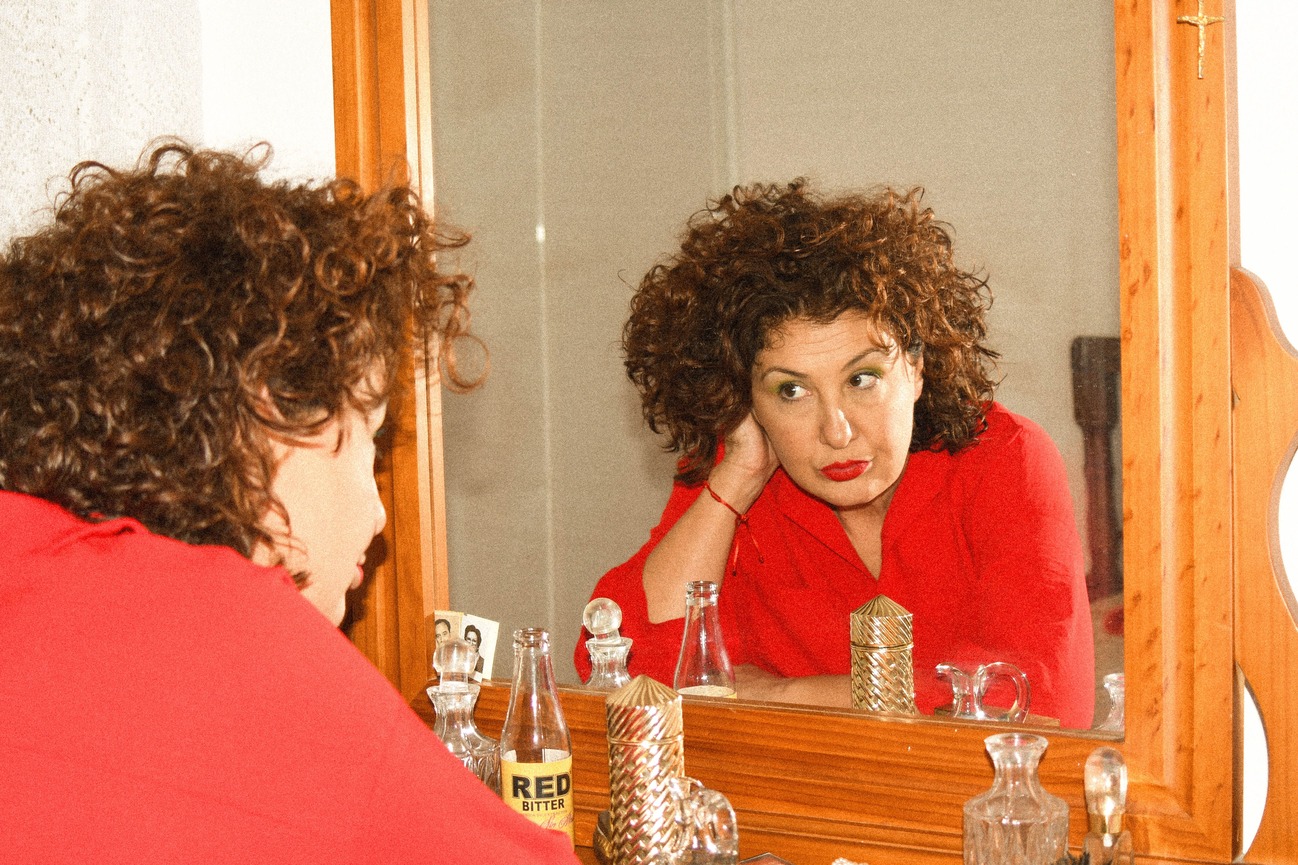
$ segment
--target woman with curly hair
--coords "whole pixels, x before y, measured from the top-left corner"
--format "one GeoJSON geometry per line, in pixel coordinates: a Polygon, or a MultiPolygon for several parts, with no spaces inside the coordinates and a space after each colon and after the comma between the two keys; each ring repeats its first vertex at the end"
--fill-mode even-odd
{"type": "Polygon", "coordinates": [[[473,386],[456,370],[454,347],[467,338],[469,278],[438,272],[435,255],[468,239],[438,230],[409,187],[397,184],[371,195],[341,178],[315,185],[262,180],[269,147],[241,155],[197,150],[175,141],[158,144],[128,171],[85,162],[74,169],[51,223],[0,255],[0,703],[7,708],[0,743],[7,774],[0,812],[8,855],[19,861],[353,862],[574,862],[569,842],[516,816],[454,760],[398,694],[338,630],[348,590],[360,584],[367,549],[387,519],[374,481],[375,451],[401,353],[429,344],[455,387],[473,386]]]}
{"type": "MultiPolygon", "coordinates": [[[[913,613],[916,705],[930,714],[952,694],[935,676],[936,664],[1015,663],[1030,679],[1033,711],[1075,727],[1090,727],[1094,695],[1092,634],[1081,555],[1062,458],[1042,428],[993,401],[992,367],[997,355],[984,344],[989,293],[985,280],[954,265],[950,233],[921,202],[922,191],[820,197],[802,181],[740,188],[690,219],[678,254],[649,270],[634,297],[624,337],[627,371],[640,391],[647,424],[682,455],[675,486],[660,523],[638,554],[603,577],[593,592],[623,606],[623,635],[633,638],[630,669],[670,683],[681,642],[686,582],[706,578],[720,583],[720,613],[740,696],[850,706],[849,615],[879,593],[913,613]]],[[[582,674],[590,667],[581,643],[574,657],[582,674]]]]}

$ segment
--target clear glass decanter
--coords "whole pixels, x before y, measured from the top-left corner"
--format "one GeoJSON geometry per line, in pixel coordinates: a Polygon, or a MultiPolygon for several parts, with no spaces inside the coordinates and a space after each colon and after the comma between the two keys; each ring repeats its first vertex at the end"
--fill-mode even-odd
{"type": "Polygon", "coordinates": [[[591,689],[610,691],[616,690],[631,681],[627,668],[627,656],[633,640],[620,636],[619,630],[622,619],[622,613],[617,603],[607,598],[595,598],[586,605],[583,612],[583,623],[592,636],[585,644],[590,655],[593,672],[586,684],[591,689]]]}
{"type": "Polygon", "coordinates": [[[995,773],[993,784],[989,790],[970,799],[964,806],[963,859],[965,865],[1052,865],[1067,852],[1068,812],[1066,802],[1043,789],[1038,778],[1038,763],[1048,744],[1044,737],[1014,732],[987,737],[985,744],[993,762],[995,773]]]}
{"type": "Polygon", "coordinates": [[[1110,673],[1103,677],[1103,684],[1111,703],[1110,710],[1106,718],[1099,726],[1099,730],[1107,731],[1122,732],[1124,728],[1125,700],[1125,675],[1121,673],[1110,673]]]}
{"type": "Polygon", "coordinates": [[[481,687],[469,680],[477,662],[477,652],[469,642],[459,639],[451,639],[439,646],[434,653],[433,664],[439,676],[439,684],[425,689],[436,710],[434,731],[451,753],[498,795],[500,791],[500,755],[497,741],[480,733],[476,727],[472,714],[481,687]]]}

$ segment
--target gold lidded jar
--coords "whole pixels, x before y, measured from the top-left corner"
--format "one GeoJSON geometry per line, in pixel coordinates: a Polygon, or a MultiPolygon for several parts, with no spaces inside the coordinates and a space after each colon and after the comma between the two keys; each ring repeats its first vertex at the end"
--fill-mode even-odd
{"type": "Polygon", "coordinates": [[[641,865],[678,848],[680,828],[676,820],[678,796],[672,785],[673,779],[684,778],[684,746],[681,698],[677,692],[642,674],[611,694],[606,701],[606,713],[610,769],[610,834],[612,841],[612,861],[618,865],[641,865]]]}
{"type": "Polygon", "coordinates": [[[881,593],[852,613],[850,619],[851,659],[851,687],[853,707],[872,711],[917,714],[914,698],[914,677],[912,655],[913,614],[881,593]]]}

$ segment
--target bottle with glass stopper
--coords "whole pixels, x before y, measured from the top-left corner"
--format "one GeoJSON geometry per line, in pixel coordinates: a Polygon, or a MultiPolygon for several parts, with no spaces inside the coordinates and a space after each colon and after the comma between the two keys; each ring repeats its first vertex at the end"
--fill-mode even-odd
{"type": "Polygon", "coordinates": [[[451,639],[439,646],[434,653],[433,666],[439,676],[439,685],[427,687],[426,691],[435,708],[434,731],[451,753],[492,790],[499,793],[500,771],[499,747],[497,741],[480,733],[473,720],[473,712],[481,687],[469,680],[477,662],[478,654],[471,644],[461,639],[451,639]]]}
{"type": "Polygon", "coordinates": [[[583,624],[593,637],[585,642],[591,659],[592,672],[586,686],[595,690],[614,691],[631,681],[627,668],[627,658],[632,640],[619,634],[622,615],[619,605],[610,598],[594,598],[587,604],[583,613],[583,624]]]}
{"type": "Polygon", "coordinates": [[[675,673],[673,686],[678,693],[685,695],[735,698],[736,694],[734,672],[724,644],[718,606],[719,587],[714,581],[690,581],[686,588],[686,612],[682,645],[675,673]]]}
{"type": "Polygon", "coordinates": [[[543,828],[564,832],[571,843],[574,839],[574,813],[571,778],[572,766],[571,739],[558,697],[547,631],[540,628],[525,628],[514,631],[514,674],[509,704],[501,737],[501,796],[509,806],[543,828]]]}
{"type": "Polygon", "coordinates": [[[1124,760],[1119,752],[1109,747],[1101,747],[1094,750],[1087,759],[1084,770],[1084,787],[1089,821],[1088,832],[1083,841],[1083,861],[1095,865],[1134,865],[1134,851],[1130,832],[1122,828],[1122,818],[1125,812],[1127,773],[1124,760]]]}

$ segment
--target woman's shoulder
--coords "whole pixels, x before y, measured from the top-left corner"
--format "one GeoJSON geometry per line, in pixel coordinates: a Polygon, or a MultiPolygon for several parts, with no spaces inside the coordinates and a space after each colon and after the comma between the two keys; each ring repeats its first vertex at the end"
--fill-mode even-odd
{"type": "Polygon", "coordinates": [[[973,458],[985,458],[1009,451],[1018,450],[1034,452],[1042,448],[1057,452],[1056,445],[1042,426],[1026,416],[1013,412],[998,402],[990,402],[985,412],[985,427],[974,444],[965,449],[973,458]]]}

